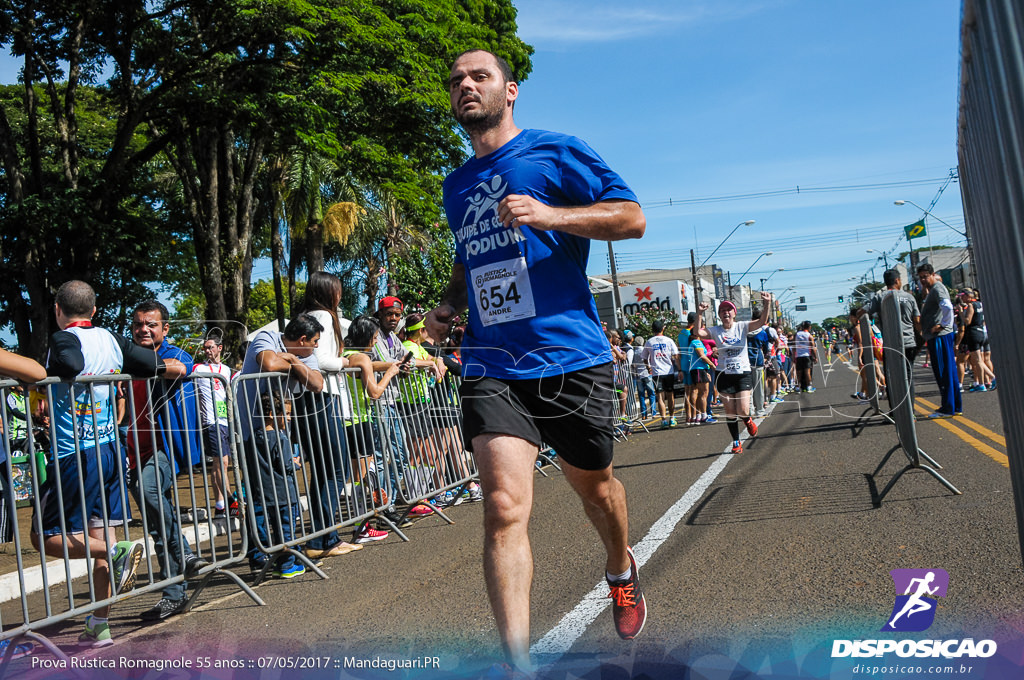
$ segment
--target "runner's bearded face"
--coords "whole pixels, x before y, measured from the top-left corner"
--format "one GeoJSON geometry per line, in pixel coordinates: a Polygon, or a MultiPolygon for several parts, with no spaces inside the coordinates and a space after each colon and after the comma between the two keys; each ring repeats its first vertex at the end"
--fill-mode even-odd
{"type": "Polygon", "coordinates": [[[449,81],[451,107],[455,118],[467,131],[485,131],[497,127],[505,114],[508,88],[499,68],[491,55],[483,52],[472,52],[460,58],[453,66],[449,81]]]}

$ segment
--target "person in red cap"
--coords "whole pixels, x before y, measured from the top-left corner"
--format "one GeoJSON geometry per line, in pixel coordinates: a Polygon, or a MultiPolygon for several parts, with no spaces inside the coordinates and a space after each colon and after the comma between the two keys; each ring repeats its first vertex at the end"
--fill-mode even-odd
{"type": "MultiPolygon", "coordinates": [[[[739,420],[743,421],[750,436],[756,436],[757,426],[749,414],[752,377],[747,345],[747,334],[755,333],[768,322],[771,306],[772,295],[767,292],[761,292],[761,317],[748,322],[736,320],[737,307],[731,301],[725,300],[720,303],[718,311],[721,324],[700,330],[701,337],[713,337],[719,349],[718,375],[716,379],[717,389],[722,398],[728,427],[733,440],[732,454],[741,453],[743,449],[739,437],[739,420]]],[[[708,308],[707,303],[701,303],[699,309],[702,314],[708,308]]]]}
{"type": "MultiPolygon", "coordinates": [[[[380,325],[381,331],[372,350],[372,363],[374,371],[385,371],[392,365],[398,365],[402,372],[399,376],[406,375],[415,367],[431,368],[438,379],[442,378],[446,370],[442,362],[411,358],[405,361],[407,351],[396,332],[404,316],[404,304],[397,296],[387,296],[379,301],[376,317],[380,325]]],[[[378,402],[379,413],[395,463],[393,467],[389,465],[391,488],[387,490],[389,498],[395,498],[409,464],[409,454],[405,431],[416,429],[414,425],[406,424],[398,407],[400,392],[396,380],[391,380],[378,402]]],[[[401,519],[391,508],[385,514],[385,519],[392,524],[401,519]]],[[[364,537],[356,536],[356,542],[364,537]]]]}

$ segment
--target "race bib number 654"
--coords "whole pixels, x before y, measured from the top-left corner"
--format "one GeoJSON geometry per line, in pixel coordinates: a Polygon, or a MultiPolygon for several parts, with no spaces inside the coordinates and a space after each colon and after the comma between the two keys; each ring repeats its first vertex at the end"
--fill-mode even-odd
{"type": "Polygon", "coordinates": [[[536,313],[535,304],[525,258],[519,257],[478,267],[471,272],[472,293],[482,324],[486,326],[535,317],[536,313]]]}

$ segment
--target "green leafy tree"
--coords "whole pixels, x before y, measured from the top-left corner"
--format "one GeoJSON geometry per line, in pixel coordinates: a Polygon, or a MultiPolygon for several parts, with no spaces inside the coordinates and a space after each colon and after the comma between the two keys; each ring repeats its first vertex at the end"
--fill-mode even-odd
{"type": "Polygon", "coordinates": [[[391,259],[390,278],[397,294],[408,305],[429,309],[437,305],[441,300],[449,282],[455,253],[454,241],[450,230],[446,224],[435,223],[425,231],[426,242],[418,248],[414,246],[408,247],[403,255],[391,259]]]}
{"type": "Polygon", "coordinates": [[[653,321],[661,321],[664,325],[663,335],[675,341],[684,325],[673,310],[664,310],[657,308],[650,308],[625,316],[626,328],[633,330],[635,334],[649,339],[653,334],[653,321]]]}

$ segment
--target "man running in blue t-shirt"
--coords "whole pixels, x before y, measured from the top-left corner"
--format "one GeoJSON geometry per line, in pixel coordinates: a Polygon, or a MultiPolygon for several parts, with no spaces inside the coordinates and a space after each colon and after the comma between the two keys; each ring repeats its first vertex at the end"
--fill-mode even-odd
{"type": "Polygon", "coordinates": [[[613,382],[610,349],[603,333],[585,273],[591,239],[612,240],[642,237],[646,222],[634,193],[585,143],[576,138],[547,131],[518,129],[512,116],[519,89],[506,62],[489,52],[474,49],[457,57],[447,80],[453,114],[469,135],[475,155],[444,181],[444,206],[456,243],[456,258],[445,300],[427,316],[433,336],[444,338],[455,315],[468,309],[468,322],[462,347],[464,437],[478,464],[485,501],[484,571],[490,600],[508,662],[529,670],[529,596],[532,578],[532,558],[527,529],[531,511],[534,463],[542,442],[556,449],[568,482],[580,496],[607,552],[606,568],[619,636],[630,639],[642,630],[647,608],[638,583],[636,562],[627,542],[628,526],[624,486],[612,475],[613,382]]]}

